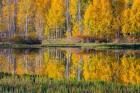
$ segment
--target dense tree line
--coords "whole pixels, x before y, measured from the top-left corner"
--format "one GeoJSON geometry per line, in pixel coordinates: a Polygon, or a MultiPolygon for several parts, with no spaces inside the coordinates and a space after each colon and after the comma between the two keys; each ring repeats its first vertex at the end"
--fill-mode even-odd
{"type": "Polygon", "coordinates": [[[139,41],[140,31],[140,1],[138,0],[0,0],[0,30],[1,32],[5,31],[9,31],[9,37],[10,37],[14,36],[18,38],[19,37],[13,34],[15,33],[19,33],[25,35],[23,36],[27,38],[29,37],[34,38],[38,37],[42,39],[42,35],[46,39],[54,39],[68,37],[77,37],[84,38],[86,37],[91,38],[94,40],[102,40],[106,42],[113,42],[122,40],[133,41],[139,41]]]}

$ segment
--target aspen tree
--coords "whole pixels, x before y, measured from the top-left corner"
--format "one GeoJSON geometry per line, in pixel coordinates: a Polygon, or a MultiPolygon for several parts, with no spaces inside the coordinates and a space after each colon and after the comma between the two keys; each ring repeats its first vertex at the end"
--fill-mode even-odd
{"type": "Polygon", "coordinates": [[[140,0],[134,0],[133,3],[131,12],[131,16],[130,20],[132,24],[131,27],[132,25],[131,29],[131,32],[128,33],[135,35],[136,35],[140,34],[140,0]]]}
{"type": "Polygon", "coordinates": [[[56,32],[53,32],[56,31],[55,29],[64,25],[65,21],[65,7],[64,0],[58,0],[60,1],[56,0],[51,0],[51,4],[47,14],[46,15],[46,19],[45,34],[46,36],[50,34],[48,33],[52,33],[53,34],[52,37],[55,37],[56,32]],[[54,30],[54,31],[50,31],[50,29],[54,30]]]}
{"type": "Polygon", "coordinates": [[[66,22],[67,34],[70,39],[72,36],[72,32],[71,23],[70,19],[71,21],[70,10],[70,0],[66,0],[65,3],[66,1],[65,7],[66,5],[66,22]]]}
{"type": "Polygon", "coordinates": [[[85,33],[89,32],[88,33],[88,34],[96,38],[103,39],[103,38],[107,39],[110,36],[114,34],[114,32],[112,30],[112,22],[113,18],[112,13],[112,9],[110,0],[93,0],[93,4],[90,4],[85,13],[84,20],[85,27],[85,31],[88,31],[86,32],[85,33]],[[100,5],[100,6],[98,5],[99,3],[100,5]]]}
{"type": "Polygon", "coordinates": [[[36,0],[35,5],[36,12],[35,13],[35,23],[36,35],[41,39],[43,39],[45,27],[45,22],[46,24],[45,19],[46,21],[45,14],[49,13],[48,12],[49,7],[50,9],[50,0],[36,0]]]}
{"type": "Polygon", "coordinates": [[[113,14],[113,27],[116,34],[115,38],[116,36],[116,39],[119,39],[120,38],[120,34],[123,32],[121,32],[122,28],[121,29],[122,21],[122,14],[125,8],[125,0],[112,0],[113,14]]]}

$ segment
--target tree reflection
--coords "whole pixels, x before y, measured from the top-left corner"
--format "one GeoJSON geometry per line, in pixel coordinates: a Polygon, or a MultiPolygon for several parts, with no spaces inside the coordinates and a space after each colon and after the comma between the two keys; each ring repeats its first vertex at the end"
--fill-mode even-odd
{"type": "Polygon", "coordinates": [[[120,83],[127,84],[131,83],[132,84],[139,84],[140,82],[140,55],[140,51],[138,50],[133,51],[129,50],[128,51],[118,50],[107,50],[109,51],[104,50],[100,51],[98,50],[96,51],[92,49],[85,50],[81,49],[78,49],[78,51],[74,49],[52,48],[48,48],[46,49],[42,49],[34,50],[32,51],[28,49],[23,50],[7,49],[3,50],[5,49],[0,50],[0,72],[15,74],[22,75],[28,74],[31,75],[35,75],[44,76],[48,78],[54,79],[65,80],[63,79],[82,81],[80,80],[89,81],[103,81],[120,83]]]}

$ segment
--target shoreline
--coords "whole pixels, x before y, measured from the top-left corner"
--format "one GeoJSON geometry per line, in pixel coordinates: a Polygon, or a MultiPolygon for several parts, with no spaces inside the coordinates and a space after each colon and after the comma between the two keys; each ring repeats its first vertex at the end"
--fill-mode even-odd
{"type": "Polygon", "coordinates": [[[82,48],[86,48],[101,49],[140,49],[140,43],[118,43],[120,44],[116,43],[51,43],[37,44],[12,44],[4,43],[0,43],[0,48],[6,48],[4,49],[9,48],[40,48],[55,47],[64,47],[69,48],[67,47],[82,48]]]}

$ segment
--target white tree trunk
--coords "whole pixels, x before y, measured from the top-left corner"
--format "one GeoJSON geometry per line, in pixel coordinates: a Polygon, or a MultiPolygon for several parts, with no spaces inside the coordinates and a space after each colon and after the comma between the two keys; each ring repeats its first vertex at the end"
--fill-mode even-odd
{"type": "Polygon", "coordinates": [[[82,21],[81,8],[81,0],[78,0],[78,17],[79,29],[81,36],[83,32],[82,21]]]}
{"type": "Polygon", "coordinates": [[[70,23],[70,19],[69,6],[69,0],[66,0],[66,24],[68,35],[69,39],[72,35],[71,27],[70,23]]]}
{"type": "MultiPolygon", "coordinates": [[[[10,40],[11,36],[11,19],[10,12],[11,14],[10,10],[10,6],[11,4],[10,0],[7,0],[8,4],[8,33],[9,31],[8,35],[8,39],[10,40]]],[[[9,42],[10,42],[11,41],[9,41],[9,42]]]]}
{"type": "Polygon", "coordinates": [[[25,39],[27,39],[28,35],[28,16],[26,12],[25,26],[25,39]]]}
{"type": "MultiPolygon", "coordinates": [[[[13,21],[14,25],[13,31],[16,32],[17,32],[17,12],[18,4],[18,0],[14,0],[14,23],[13,21]]],[[[13,33],[12,32],[12,34],[13,34],[13,33]]]]}

